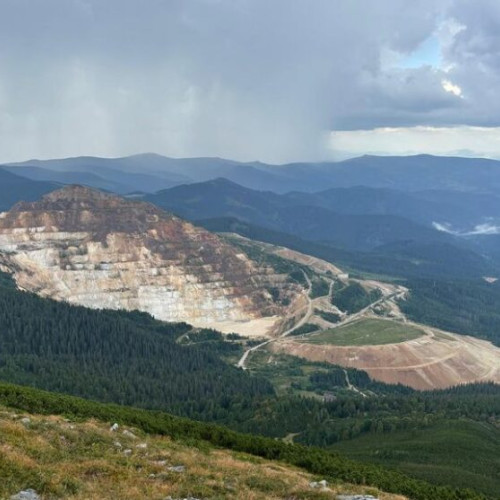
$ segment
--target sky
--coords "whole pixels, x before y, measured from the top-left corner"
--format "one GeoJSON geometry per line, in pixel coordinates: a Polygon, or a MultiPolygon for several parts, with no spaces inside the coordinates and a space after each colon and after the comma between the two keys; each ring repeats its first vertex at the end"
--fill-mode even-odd
{"type": "Polygon", "coordinates": [[[284,162],[334,160],[365,154],[406,154],[427,153],[500,158],[500,2],[493,0],[214,0],[0,0],[0,162],[88,155],[114,157],[150,151],[174,157],[217,156],[245,161],[284,162]]]}

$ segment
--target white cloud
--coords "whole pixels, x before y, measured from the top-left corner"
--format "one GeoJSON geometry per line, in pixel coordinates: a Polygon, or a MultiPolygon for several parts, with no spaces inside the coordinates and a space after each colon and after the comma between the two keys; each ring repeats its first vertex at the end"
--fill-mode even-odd
{"type": "Polygon", "coordinates": [[[475,228],[471,231],[466,234],[468,235],[493,235],[500,234],[500,226],[495,225],[487,223],[486,224],[482,224],[475,226],[475,228]]]}
{"type": "Polygon", "coordinates": [[[454,84],[451,81],[444,79],[441,82],[442,86],[445,91],[450,93],[458,97],[462,97],[462,90],[458,85],[454,84]]]}
{"type": "Polygon", "coordinates": [[[449,224],[445,223],[439,223],[434,221],[432,224],[435,229],[439,231],[451,234],[457,235],[458,233],[451,228],[449,224]]]}
{"type": "Polygon", "coordinates": [[[476,225],[472,230],[468,231],[459,231],[453,230],[449,224],[443,223],[433,222],[433,227],[439,231],[445,232],[457,236],[461,236],[496,235],[500,234],[500,226],[490,223],[485,223],[476,225]]]}

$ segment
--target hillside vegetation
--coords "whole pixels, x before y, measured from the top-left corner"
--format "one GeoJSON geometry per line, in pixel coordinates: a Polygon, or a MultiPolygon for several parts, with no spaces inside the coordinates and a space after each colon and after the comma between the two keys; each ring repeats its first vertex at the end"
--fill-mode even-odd
{"type": "Polygon", "coordinates": [[[433,481],[445,475],[451,483],[488,493],[494,498],[499,498],[498,479],[500,475],[500,433],[498,428],[465,419],[450,422],[440,422],[421,429],[402,430],[392,433],[389,440],[373,434],[334,444],[333,448],[352,458],[390,466],[410,475],[416,475],[429,481],[433,481]]]}
{"type": "Polygon", "coordinates": [[[379,345],[396,343],[414,339],[422,336],[423,332],[417,328],[410,325],[379,319],[366,319],[364,320],[358,320],[340,327],[322,331],[322,332],[308,337],[307,342],[318,344],[327,344],[343,346],[354,345],[379,345]]]}
{"type": "Polygon", "coordinates": [[[249,454],[221,449],[206,443],[189,444],[189,440],[174,440],[166,436],[151,434],[130,426],[119,426],[115,431],[111,431],[111,423],[94,419],[66,418],[60,416],[19,413],[0,405],[0,473],[2,477],[0,484],[0,498],[7,498],[20,490],[33,489],[45,498],[63,498],[75,500],[86,500],[90,498],[131,500],[175,498],[220,498],[248,500],[291,498],[317,500],[334,498],[337,493],[369,493],[377,495],[381,500],[404,500],[402,496],[380,492],[374,488],[345,484],[339,481],[331,482],[325,491],[313,484],[322,478],[282,463],[266,460],[249,454]]]}
{"type": "MultiPolygon", "coordinates": [[[[64,415],[79,419],[93,418],[107,422],[136,427],[146,434],[167,435],[176,442],[187,443],[191,446],[204,447],[208,444],[237,452],[248,453],[262,458],[281,461],[304,469],[329,481],[344,482],[376,486],[389,492],[399,493],[416,500],[448,500],[480,499],[485,497],[470,491],[433,486],[425,482],[409,478],[399,473],[383,469],[377,466],[357,463],[320,449],[305,447],[265,438],[241,434],[210,424],[205,424],[170,416],[168,414],[112,405],[105,405],[79,399],[11,385],[0,384],[0,404],[16,408],[20,410],[47,415],[64,415]]],[[[13,464],[5,454],[0,456],[0,466],[3,470],[1,475],[16,478],[15,473],[24,474],[24,483],[36,483],[39,488],[49,488],[49,484],[41,479],[35,464],[29,458],[19,464],[13,464]],[[30,471],[29,465],[33,465],[30,471]]],[[[114,464],[101,464],[97,467],[90,467],[90,476],[113,475],[114,464]]],[[[99,432],[95,432],[90,444],[97,440],[96,453],[109,453],[109,441],[98,437],[99,432]]],[[[15,428],[14,435],[22,447],[24,431],[15,428]]],[[[63,484],[64,488],[70,488],[75,492],[78,488],[78,484],[73,483],[63,484]]],[[[63,442],[67,439],[71,442],[74,438],[64,436],[63,442]]],[[[52,447],[51,452],[57,453],[57,447],[52,447]]],[[[11,484],[10,489],[19,486],[11,484]]],[[[25,420],[25,425],[31,424],[25,420]]],[[[154,451],[159,454],[160,449],[154,451]]],[[[315,498],[306,496],[302,498],[315,498]]]]}
{"type": "Polygon", "coordinates": [[[446,330],[486,339],[500,347],[500,310],[498,306],[500,302],[500,282],[489,283],[483,280],[447,280],[413,279],[408,281],[406,285],[411,291],[408,299],[400,302],[401,309],[413,320],[446,330]]]}
{"type": "Polygon", "coordinates": [[[294,435],[293,441],[328,448],[334,446],[353,458],[382,464],[435,483],[474,488],[497,499],[500,488],[500,464],[498,460],[500,445],[500,386],[493,384],[478,384],[445,390],[420,392],[398,385],[388,385],[371,380],[365,372],[304,360],[289,356],[261,352],[252,358],[249,367],[253,372],[272,381],[280,397],[278,404],[259,407],[252,423],[255,429],[259,421],[267,434],[282,437],[289,433],[294,435]],[[346,380],[350,381],[356,390],[348,388],[346,380]]]}
{"type": "MultiPolygon", "coordinates": [[[[8,381],[100,400],[151,408],[163,409],[198,418],[220,420],[228,413],[246,418],[253,399],[273,394],[272,385],[265,380],[251,376],[221,360],[217,353],[192,345],[179,345],[177,338],[191,330],[190,325],[159,322],[145,313],[89,309],[41,298],[33,294],[19,291],[8,286],[8,278],[4,274],[3,283],[7,285],[0,287],[0,379],[8,381]]],[[[239,345],[226,343],[224,353],[239,345]]]]}
{"type": "Polygon", "coordinates": [[[361,310],[382,297],[380,290],[372,290],[369,292],[364,289],[359,283],[352,282],[336,291],[333,298],[333,302],[339,309],[348,313],[348,314],[352,314],[361,310]]]}
{"type": "MultiPolygon", "coordinates": [[[[303,363],[295,358],[294,364],[284,366],[266,362],[260,369],[251,364],[250,370],[241,371],[223,360],[236,360],[241,355],[243,342],[238,336],[232,336],[226,341],[215,331],[192,331],[188,325],[161,323],[144,314],[119,311],[91,310],[45,299],[14,289],[4,274],[0,291],[0,379],[98,400],[169,411],[176,414],[225,424],[237,430],[283,439],[294,433],[296,442],[324,447],[363,436],[383,435],[384,440],[389,441],[400,431],[410,431],[441,423],[452,428],[459,419],[468,419],[498,431],[497,425],[500,412],[499,386],[487,385],[456,391],[440,391],[420,394],[400,386],[390,386],[374,382],[363,372],[348,369],[349,381],[370,397],[363,397],[349,390],[343,368],[318,363],[303,363]],[[335,393],[335,400],[324,403],[323,392],[335,393]]],[[[442,474],[428,479],[442,485],[467,485],[456,480],[457,474],[442,474]]],[[[36,392],[29,411],[61,412],[61,406],[46,408],[36,392]]],[[[427,477],[417,467],[408,472],[417,477],[427,477]]],[[[481,450],[480,460],[490,460],[489,449],[481,450]]],[[[490,492],[483,483],[477,481],[479,491],[490,492]]],[[[95,408],[84,417],[98,417],[95,408]]],[[[469,470],[466,460],[457,470],[469,470]]],[[[356,477],[344,476],[346,481],[357,481],[356,477]]],[[[435,451],[429,447],[429,461],[435,451]]],[[[386,483],[375,483],[387,490],[386,483]]],[[[67,400],[59,399],[64,408],[67,400]]],[[[450,447],[455,442],[451,434],[450,447]]],[[[116,418],[105,414],[104,419],[116,418]]],[[[387,491],[406,492],[401,489],[387,491]]]]}

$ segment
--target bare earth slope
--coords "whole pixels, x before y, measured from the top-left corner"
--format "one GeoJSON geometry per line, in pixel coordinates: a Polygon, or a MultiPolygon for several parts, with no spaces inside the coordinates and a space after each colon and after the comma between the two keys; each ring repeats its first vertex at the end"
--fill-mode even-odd
{"type": "Polygon", "coordinates": [[[315,361],[324,361],[343,366],[352,367],[366,371],[374,379],[388,383],[399,383],[422,390],[448,387],[467,383],[493,381],[500,383],[500,349],[486,341],[466,336],[440,332],[425,327],[426,334],[418,338],[404,342],[381,345],[363,345],[349,346],[317,345],[298,341],[294,339],[284,339],[271,345],[273,350],[315,361]]]}
{"type": "Polygon", "coordinates": [[[221,330],[238,331],[240,326],[246,332],[253,323],[262,331],[271,329],[281,312],[264,286],[279,279],[270,268],[260,268],[243,253],[217,236],[146,203],[132,201],[80,186],[70,186],[46,195],[40,202],[20,203],[8,212],[0,214],[0,263],[3,269],[12,272],[19,287],[48,297],[94,308],[136,309],[148,312],[159,319],[171,321],[186,321],[197,326],[212,326],[221,330]]]}

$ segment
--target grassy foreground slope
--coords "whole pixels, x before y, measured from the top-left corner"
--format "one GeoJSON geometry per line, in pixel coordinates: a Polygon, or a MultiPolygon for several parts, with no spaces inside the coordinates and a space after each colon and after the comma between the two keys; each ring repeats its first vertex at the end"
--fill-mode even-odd
{"type": "MultiPolygon", "coordinates": [[[[206,450],[213,446],[240,453],[246,453],[269,460],[277,460],[287,464],[300,467],[331,482],[348,482],[360,485],[376,487],[388,492],[401,494],[415,500],[448,500],[480,499],[485,497],[471,491],[445,487],[433,486],[425,482],[407,477],[402,474],[372,465],[357,463],[321,449],[286,443],[272,439],[242,434],[209,424],[196,422],[162,413],[115,405],[106,405],[68,396],[2,383],[0,387],[0,404],[33,414],[64,415],[76,420],[94,418],[108,423],[117,422],[121,425],[132,426],[145,434],[154,434],[168,436],[177,443],[206,450]]],[[[25,477],[25,483],[40,481],[40,471],[29,457],[16,465],[3,452],[0,456],[0,478],[25,477]],[[31,475],[26,471],[30,465],[34,465],[31,475]]],[[[113,465],[104,460],[97,468],[90,467],[88,474],[98,478],[104,474],[120,480],[120,473],[113,470],[113,465]]],[[[17,443],[22,443],[23,435],[22,429],[14,430],[13,435],[17,443]]],[[[102,439],[92,438],[89,445],[99,450],[102,439]]],[[[65,487],[78,491],[78,485],[68,482],[65,487]]],[[[295,498],[322,498],[314,494],[295,498]]],[[[50,487],[42,482],[37,482],[39,488],[50,487]]],[[[57,453],[57,447],[53,445],[50,452],[57,453]]],[[[222,491],[218,498],[228,498],[222,491]]],[[[36,447],[36,439],[28,441],[36,447]]],[[[269,494],[260,498],[273,498],[269,494]]],[[[5,489],[6,480],[0,487],[5,489]]],[[[12,483],[10,488],[20,486],[12,483]]],[[[59,434],[59,440],[64,442],[67,438],[61,439],[59,434]]],[[[137,447],[131,453],[137,452],[137,447]]],[[[23,424],[29,426],[31,422],[23,424]]]]}
{"type": "Polygon", "coordinates": [[[318,500],[332,498],[338,493],[369,493],[377,495],[381,500],[404,500],[402,496],[384,493],[371,488],[340,483],[328,485],[331,491],[320,491],[309,484],[320,479],[300,469],[246,454],[216,448],[208,445],[194,446],[162,436],[149,434],[132,427],[121,427],[111,432],[109,424],[95,419],[71,421],[60,416],[50,416],[18,414],[0,405],[0,423],[1,443],[0,469],[2,477],[0,484],[0,498],[7,498],[18,491],[31,488],[45,497],[59,497],[77,500],[90,498],[131,500],[196,497],[202,498],[254,499],[304,498],[318,500]]]}

